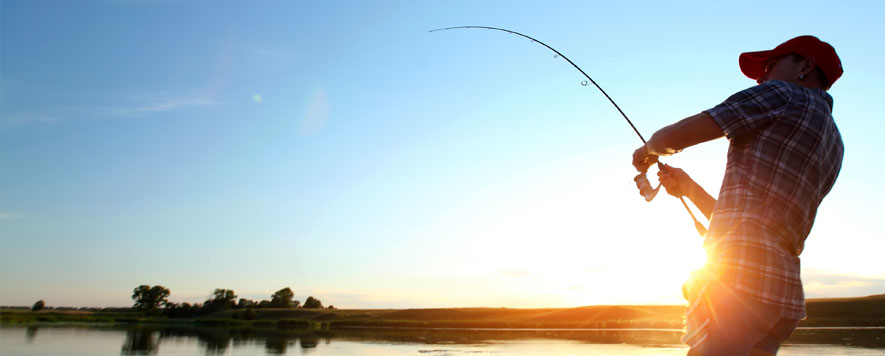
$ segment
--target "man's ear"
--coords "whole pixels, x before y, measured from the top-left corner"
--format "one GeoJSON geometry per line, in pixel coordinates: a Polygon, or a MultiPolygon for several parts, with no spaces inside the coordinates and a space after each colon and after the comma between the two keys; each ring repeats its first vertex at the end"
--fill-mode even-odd
{"type": "Polygon", "coordinates": [[[813,57],[808,57],[804,59],[800,72],[802,76],[806,76],[814,72],[816,67],[816,59],[813,57]]]}

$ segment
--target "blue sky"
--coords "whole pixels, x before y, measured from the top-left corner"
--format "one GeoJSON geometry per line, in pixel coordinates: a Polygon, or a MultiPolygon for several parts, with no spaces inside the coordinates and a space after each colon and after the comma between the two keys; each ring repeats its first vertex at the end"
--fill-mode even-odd
{"type": "MultiPolygon", "coordinates": [[[[290,286],[301,300],[310,295],[340,307],[432,307],[455,306],[561,307],[597,304],[680,303],[680,284],[701,255],[700,241],[678,200],[664,196],[646,204],[634,190],[629,156],[640,141],[607,100],[563,60],[526,39],[496,31],[464,30],[427,33],[430,29],[462,25],[496,26],[526,33],[560,50],[585,70],[613,97],[644,134],[710,107],[754,82],[742,76],[736,64],[739,52],[768,49],[796,35],[813,34],[835,45],[846,73],[833,87],[834,113],[847,147],[842,174],[821,208],[803,256],[803,276],[809,297],[858,296],[885,292],[885,265],[878,256],[885,246],[876,203],[885,199],[880,166],[867,161],[881,146],[882,47],[884,5],[874,2],[745,2],[718,6],[707,2],[661,2],[362,1],[3,1],[0,7],[0,305],[29,305],[41,298],[49,305],[130,306],[131,289],[143,283],[171,288],[173,301],[202,301],[216,288],[234,289],[242,298],[266,299],[276,290],[290,286]]],[[[690,149],[670,159],[715,194],[723,174],[726,141],[720,140],[690,149]]]]}

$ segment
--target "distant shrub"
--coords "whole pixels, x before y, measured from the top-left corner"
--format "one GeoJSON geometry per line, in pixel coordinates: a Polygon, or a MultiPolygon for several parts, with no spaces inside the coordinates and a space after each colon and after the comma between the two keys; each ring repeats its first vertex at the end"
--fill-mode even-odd
{"type": "Polygon", "coordinates": [[[43,300],[39,300],[32,306],[31,310],[34,311],[38,311],[43,310],[45,306],[45,302],[43,300]]]}
{"type": "Polygon", "coordinates": [[[168,298],[171,293],[168,288],[158,285],[152,287],[147,285],[142,285],[133,289],[133,293],[131,297],[135,302],[133,306],[134,309],[150,314],[155,314],[159,313],[159,308],[168,303],[168,298]]]}
{"type": "Polygon", "coordinates": [[[312,309],[321,309],[324,307],[323,306],[320,300],[315,298],[311,296],[309,296],[305,301],[303,307],[303,308],[312,309]]]}
{"type": "Polygon", "coordinates": [[[288,286],[274,293],[271,297],[272,298],[270,302],[271,307],[278,308],[293,308],[293,303],[294,293],[288,286]]]}

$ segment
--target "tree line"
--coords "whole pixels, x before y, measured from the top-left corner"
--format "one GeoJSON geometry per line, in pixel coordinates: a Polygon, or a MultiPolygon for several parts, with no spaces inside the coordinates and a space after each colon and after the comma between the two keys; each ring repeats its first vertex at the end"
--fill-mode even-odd
{"type": "MultiPolygon", "coordinates": [[[[132,299],[134,300],[133,309],[152,315],[162,314],[172,318],[184,318],[207,314],[230,309],[247,309],[278,308],[289,309],[293,308],[320,309],[324,308],[322,302],[312,296],[308,297],[303,304],[294,299],[294,292],[288,287],[278,290],[271,295],[270,300],[256,301],[238,297],[233,290],[219,288],[214,290],[212,296],[203,303],[174,303],[167,300],[171,293],[168,288],[158,285],[152,286],[142,285],[133,289],[132,299]]],[[[335,309],[330,304],[329,309],[335,309]]]]}

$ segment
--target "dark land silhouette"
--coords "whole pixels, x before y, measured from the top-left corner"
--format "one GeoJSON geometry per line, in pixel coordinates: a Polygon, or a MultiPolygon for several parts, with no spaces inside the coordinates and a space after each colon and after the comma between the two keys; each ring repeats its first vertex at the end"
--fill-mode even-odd
{"type": "MultiPolygon", "coordinates": [[[[413,328],[507,328],[530,329],[579,329],[636,328],[681,329],[685,305],[613,305],[560,308],[523,309],[513,308],[435,308],[413,309],[346,309],[308,308],[290,305],[282,308],[250,306],[238,307],[234,303],[225,309],[199,313],[186,317],[174,317],[161,313],[148,312],[134,308],[113,308],[82,310],[57,309],[48,306],[39,311],[32,311],[30,307],[0,308],[0,323],[11,324],[66,322],[180,324],[192,324],[206,326],[244,327],[281,329],[321,329],[398,327],[413,328]]],[[[808,318],[800,323],[800,327],[885,327],[885,294],[854,298],[809,299],[807,303],[808,318]]]]}

